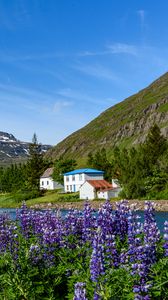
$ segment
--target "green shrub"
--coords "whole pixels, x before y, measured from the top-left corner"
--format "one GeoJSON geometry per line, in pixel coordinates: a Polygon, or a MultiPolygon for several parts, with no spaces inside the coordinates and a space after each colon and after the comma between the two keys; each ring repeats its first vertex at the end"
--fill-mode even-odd
{"type": "Polygon", "coordinates": [[[28,191],[19,191],[13,194],[12,195],[13,199],[18,203],[23,202],[21,201],[25,201],[27,200],[36,198],[44,195],[44,191],[32,190],[28,191]]]}
{"type": "Polygon", "coordinates": [[[63,202],[71,202],[80,201],[79,197],[79,193],[62,193],[58,194],[58,201],[63,202]]]}

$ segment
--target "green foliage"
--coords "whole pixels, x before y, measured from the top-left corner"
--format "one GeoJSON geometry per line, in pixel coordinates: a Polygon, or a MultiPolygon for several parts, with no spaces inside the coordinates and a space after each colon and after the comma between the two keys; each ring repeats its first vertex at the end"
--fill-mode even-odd
{"type": "Polygon", "coordinates": [[[0,192],[4,193],[5,192],[9,193],[9,192],[13,194],[15,199],[17,199],[18,202],[24,200],[39,196],[40,195],[39,190],[39,182],[40,176],[44,169],[52,165],[50,160],[43,160],[43,156],[41,153],[41,146],[42,145],[38,144],[36,135],[34,135],[33,140],[29,148],[30,156],[28,161],[24,164],[16,164],[6,167],[0,167],[0,192]]]}
{"type": "Polygon", "coordinates": [[[152,265],[151,271],[152,287],[151,291],[151,295],[153,300],[158,299],[167,300],[168,298],[168,258],[161,258],[160,261],[153,266],[152,265]]]}
{"type": "Polygon", "coordinates": [[[0,168],[0,191],[3,192],[13,192],[19,190],[17,189],[25,188],[26,176],[26,164],[22,165],[20,164],[18,165],[14,164],[16,165],[12,165],[6,168],[0,168]]]}
{"type": "Polygon", "coordinates": [[[55,181],[61,184],[63,184],[64,183],[63,174],[70,171],[74,170],[76,166],[77,165],[76,160],[72,159],[64,159],[62,156],[61,158],[56,160],[54,163],[54,168],[52,176],[55,181]]]}
{"type": "Polygon", "coordinates": [[[167,184],[168,180],[168,144],[165,138],[161,134],[159,127],[155,123],[151,128],[146,138],[145,143],[135,148],[133,147],[128,149],[124,148],[114,147],[113,152],[112,158],[111,160],[107,158],[106,150],[104,149],[98,150],[95,154],[89,153],[88,158],[88,162],[89,166],[96,168],[101,169],[105,171],[105,179],[111,181],[111,178],[117,178],[119,181],[123,189],[120,193],[120,197],[129,199],[142,198],[147,197],[145,198],[159,199],[160,196],[163,199],[168,199],[168,195],[166,191],[168,188],[167,184]]]}
{"type": "Polygon", "coordinates": [[[19,190],[15,193],[12,193],[11,195],[15,202],[19,203],[23,203],[22,202],[27,200],[36,198],[41,196],[44,195],[44,192],[36,189],[34,190],[19,190]]]}
{"type": "MultiPolygon", "coordinates": [[[[61,237],[61,244],[56,242],[48,241],[47,244],[38,231],[37,235],[33,234],[35,227],[33,229],[31,221],[28,226],[26,215],[24,212],[22,222],[16,221],[15,223],[7,220],[8,227],[10,234],[12,234],[9,245],[4,252],[2,251],[0,257],[0,299],[9,300],[70,300],[74,299],[74,285],[78,282],[82,282],[86,284],[86,296],[88,300],[95,299],[94,296],[95,287],[102,300],[133,300],[137,298],[133,292],[133,287],[143,279],[139,274],[132,274],[133,265],[136,264],[135,258],[128,255],[128,259],[124,263],[120,262],[118,266],[114,266],[107,258],[110,254],[105,251],[103,257],[105,264],[104,272],[99,276],[96,283],[91,279],[90,266],[90,260],[93,253],[93,242],[89,241],[83,243],[80,219],[80,216],[78,220],[79,222],[74,233],[65,235],[61,237]],[[25,223],[27,230],[22,232],[24,219],[25,223]],[[37,252],[32,252],[32,246],[36,246],[37,252]]],[[[146,275],[145,281],[145,285],[149,287],[149,294],[152,300],[168,300],[168,258],[164,257],[165,252],[164,247],[164,239],[160,238],[155,245],[156,247],[156,262],[154,265],[150,264],[150,268],[146,275]]],[[[122,254],[126,254],[130,247],[127,234],[121,238],[120,234],[115,234],[115,243],[118,257],[122,254]]],[[[53,230],[50,223],[48,234],[53,230]]],[[[107,244],[100,244],[104,250],[107,244]]],[[[36,225],[39,226],[39,216],[38,216],[36,225]]],[[[74,227],[74,221],[68,225],[74,227]]],[[[141,246],[143,256],[145,250],[141,246]]]]}
{"type": "Polygon", "coordinates": [[[144,155],[144,159],[146,156],[146,162],[151,168],[151,165],[155,165],[157,162],[158,158],[160,158],[167,148],[167,142],[165,138],[161,134],[160,129],[155,123],[154,126],[151,127],[146,139],[146,140],[143,146],[144,155]]]}
{"type": "Polygon", "coordinates": [[[105,173],[104,172],[104,177],[105,179],[110,181],[111,182],[113,172],[112,163],[107,157],[107,154],[105,148],[101,148],[103,149],[97,151],[94,155],[91,153],[88,154],[88,158],[87,163],[88,166],[99,170],[103,170],[105,173]]]}
{"type": "Polygon", "coordinates": [[[58,201],[61,202],[73,202],[77,201],[78,202],[80,201],[79,197],[79,193],[77,192],[75,193],[71,193],[67,194],[69,193],[63,194],[59,194],[58,197],[58,201]]]}
{"type": "Polygon", "coordinates": [[[19,255],[19,271],[16,267],[15,263],[8,254],[6,257],[1,258],[0,264],[0,299],[13,300],[39,300],[43,299],[46,300],[65,299],[66,285],[65,270],[64,266],[57,264],[53,267],[51,266],[46,268],[43,263],[36,265],[32,265],[28,254],[28,246],[25,242],[21,236],[19,255]],[[5,294],[6,298],[2,298],[4,296],[5,294]]]}
{"type": "MultiPolygon", "coordinates": [[[[74,286],[76,282],[86,282],[87,298],[89,300],[93,299],[94,289],[97,286],[90,279],[90,258],[92,251],[92,246],[87,242],[81,248],[78,244],[78,235],[70,235],[65,238],[66,247],[59,247],[55,249],[54,256],[54,263],[50,265],[46,265],[41,252],[41,259],[38,260],[38,264],[32,263],[29,253],[30,245],[38,245],[38,242],[33,235],[26,239],[18,231],[16,232],[19,236],[19,251],[17,254],[17,262],[8,252],[0,256],[0,299],[11,300],[63,300],[65,299],[72,300],[74,295],[74,286]]],[[[108,270],[101,278],[99,285],[99,289],[98,293],[103,300],[132,300],[136,297],[131,289],[138,280],[138,275],[132,276],[129,268],[120,267],[116,268],[108,266],[108,270]]],[[[152,300],[168,300],[168,258],[163,258],[163,249],[162,245],[163,241],[159,241],[157,248],[157,262],[150,268],[148,284],[152,283],[151,287],[149,291],[152,300]]],[[[124,244],[120,242],[117,247],[118,251],[123,251],[123,247],[127,247],[127,240],[124,244]]]]}
{"type": "Polygon", "coordinates": [[[162,199],[167,199],[167,192],[166,195],[163,191],[167,189],[168,170],[168,145],[166,139],[161,135],[159,127],[155,124],[150,130],[145,141],[145,143],[136,148],[124,149],[126,148],[121,149],[117,148],[114,149],[113,158],[114,174],[118,178],[123,189],[120,195],[124,197],[129,199],[145,197],[149,199],[152,198],[152,199],[157,198],[162,195],[162,199]]]}
{"type": "Polygon", "coordinates": [[[43,156],[41,152],[41,145],[38,143],[36,134],[34,134],[32,139],[32,143],[30,143],[29,148],[29,158],[27,162],[27,166],[26,170],[27,174],[27,187],[29,190],[33,190],[35,189],[39,190],[40,187],[39,182],[40,184],[40,177],[44,170],[45,165],[44,164],[43,156]]]}
{"type": "Polygon", "coordinates": [[[116,300],[120,299],[121,300],[133,300],[135,296],[133,292],[132,291],[132,287],[134,284],[135,277],[133,280],[133,277],[129,274],[128,270],[127,270],[123,268],[118,268],[120,269],[111,269],[108,276],[106,276],[105,280],[105,284],[101,290],[100,289],[100,294],[103,300],[112,300],[110,299],[116,300]]]}

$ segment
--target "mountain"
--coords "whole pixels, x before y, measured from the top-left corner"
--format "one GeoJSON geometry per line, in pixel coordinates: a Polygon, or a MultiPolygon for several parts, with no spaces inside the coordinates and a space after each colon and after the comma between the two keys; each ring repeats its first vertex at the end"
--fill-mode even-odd
{"type": "MultiPolygon", "coordinates": [[[[18,162],[25,161],[28,157],[29,142],[23,142],[18,140],[11,134],[4,132],[0,131],[0,165],[8,164],[18,162]]],[[[45,152],[51,148],[51,146],[49,145],[42,145],[42,152],[45,152]]]]}
{"type": "Polygon", "coordinates": [[[70,135],[61,142],[49,150],[46,154],[48,157],[52,157],[53,159],[58,158],[62,155],[66,158],[76,158],[77,160],[81,159],[85,161],[88,154],[91,150],[93,152],[103,147],[107,149],[107,151],[111,151],[114,146],[117,145],[128,147],[144,141],[150,127],[155,123],[159,126],[163,135],[168,137],[168,73],[166,73],[146,88],[108,109],[102,113],[96,118],[84,127],[70,135]]]}

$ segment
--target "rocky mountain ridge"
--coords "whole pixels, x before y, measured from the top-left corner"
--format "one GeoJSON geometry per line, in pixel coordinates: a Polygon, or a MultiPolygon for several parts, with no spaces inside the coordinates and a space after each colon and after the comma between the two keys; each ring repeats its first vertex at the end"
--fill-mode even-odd
{"type": "Polygon", "coordinates": [[[116,145],[123,147],[130,147],[131,145],[135,145],[144,141],[150,127],[155,123],[160,127],[162,134],[166,137],[168,137],[168,73],[165,74],[141,91],[119,103],[109,108],[84,127],[69,136],[46,153],[47,156],[54,159],[58,158],[62,155],[66,158],[73,158],[86,160],[86,158],[89,152],[94,152],[102,147],[106,148],[109,153],[113,148],[116,145]]]}
{"type": "MultiPolygon", "coordinates": [[[[15,135],[1,131],[0,132],[0,164],[6,164],[14,162],[26,160],[27,159],[29,155],[29,150],[28,152],[29,147],[29,143],[27,142],[20,141],[13,136],[15,135]]],[[[49,145],[42,145],[42,152],[45,152],[51,148],[51,146],[49,145]]]]}

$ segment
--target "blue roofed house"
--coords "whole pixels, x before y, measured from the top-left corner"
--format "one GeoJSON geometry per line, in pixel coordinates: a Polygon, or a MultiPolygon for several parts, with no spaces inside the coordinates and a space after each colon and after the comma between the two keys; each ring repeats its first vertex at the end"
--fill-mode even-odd
{"type": "Polygon", "coordinates": [[[64,173],[64,191],[67,192],[75,192],[79,191],[80,188],[83,183],[88,180],[103,180],[104,178],[104,171],[93,169],[85,168],[87,169],[79,169],[64,173]]]}

